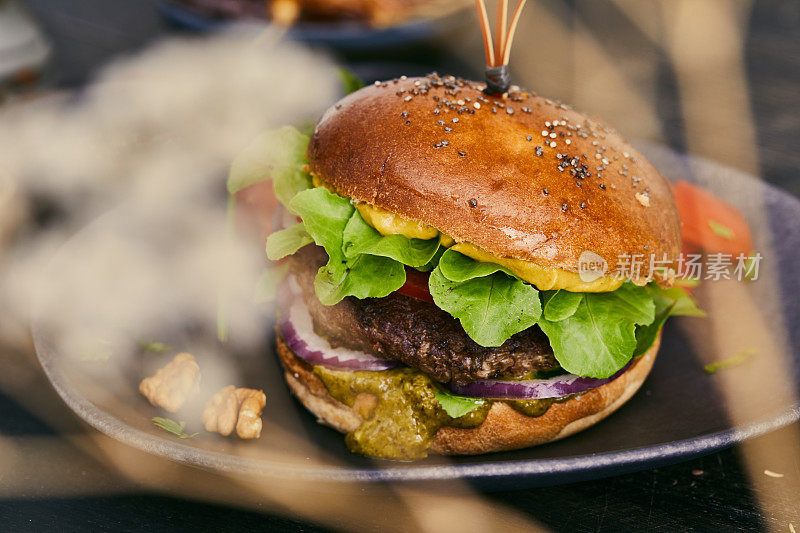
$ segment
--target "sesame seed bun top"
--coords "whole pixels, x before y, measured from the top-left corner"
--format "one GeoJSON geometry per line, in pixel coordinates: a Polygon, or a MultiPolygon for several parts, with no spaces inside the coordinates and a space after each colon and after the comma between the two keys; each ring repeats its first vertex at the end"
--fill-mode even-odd
{"type": "Polygon", "coordinates": [[[614,271],[622,254],[640,254],[675,260],[680,252],[680,223],[670,186],[657,170],[614,130],[562,104],[513,88],[504,96],[483,95],[484,84],[433,75],[424,78],[402,78],[366,87],[342,99],[323,116],[312,136],[308,151],[311,172],[341,195],[363,201],[412,219],[427,223],[460,242],[470,242],[498,256],[530,261],[545,267],[578,272],[580,255],[587,250],[602,256],[614,271]]]}

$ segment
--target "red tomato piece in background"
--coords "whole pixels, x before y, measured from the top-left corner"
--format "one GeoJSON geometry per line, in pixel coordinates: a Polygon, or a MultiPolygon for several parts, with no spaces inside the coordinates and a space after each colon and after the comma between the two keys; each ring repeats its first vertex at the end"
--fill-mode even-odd
{"type": "Polygon", "coordinates": [[[673,190],[682,223],[682,234],[683,252],[689,254],[704,252],[731,254],[735,256],[739,254],[749,254],[753,249],[752,238],[750,229],[743,215],[734,207],[718,198],[706,190],[680,179],[675,185],[673,190]]]}

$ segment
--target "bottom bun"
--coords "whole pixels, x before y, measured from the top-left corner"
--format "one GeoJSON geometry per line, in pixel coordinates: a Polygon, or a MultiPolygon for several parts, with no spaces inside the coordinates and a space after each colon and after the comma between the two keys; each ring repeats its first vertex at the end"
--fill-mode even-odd
{"type": "MultiPolygon", "coordinates": [[[[503,401],[495,401],[483,423],[477,428],[467,429],[444,426],[436,433],[429,452],[445,455],[472,455],[518,449],[558,440],[588,428],[611,414],[629,400],[641,386],[652,368],[660,344],[661,336],[660,332],[653,346],[642,356],[633,362],[632,366],[617,379],[564,402],[556,402],[541,416],[531,417],[518,412],[503,401]]],[[[295,355],[278,334],[277,351],[285,370],[284,376],[291,390],[304,406],[317,417],[318,421],[346,434],[356,430],[363,420],[356,411],[332,397],[320,379],[314,374],[311,366],[295,355]]]]}

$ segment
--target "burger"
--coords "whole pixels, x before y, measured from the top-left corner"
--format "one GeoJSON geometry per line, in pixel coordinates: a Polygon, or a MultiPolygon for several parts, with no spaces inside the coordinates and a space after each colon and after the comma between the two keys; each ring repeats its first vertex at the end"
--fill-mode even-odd
{"type": "Polygon", "coordinates": [[[566,106],[513,86],[504,94],[487,94],[483,83],[433,75],[374,83],[343,98],[326,112],[308,137],[292,127],[263,134],[233,165],[229,187],[232,192],[269,178],[284,209],[282,228],[267,238],[267,255],[287,277],[279,293],[276,348],[289,389],[319,421],[346,434],[345,443],[351,451],[379,458],[414,460],[430,454],[479,454],[517,449],[561,439],[597,423],[625,404],[639,389],[654,364],[664,321],[672,314],[701,314],[689,297],[672,283],[680,246],[680,223],[670,186],[657,170],[614,130],[566,106]]]}

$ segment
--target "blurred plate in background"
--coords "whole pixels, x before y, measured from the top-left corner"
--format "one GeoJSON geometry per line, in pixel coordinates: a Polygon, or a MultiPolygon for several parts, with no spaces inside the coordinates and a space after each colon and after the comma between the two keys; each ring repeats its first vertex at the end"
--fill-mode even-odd
{"type": "MultiPolygon", "coordinates": [[[[408,46],[432,39],[469,21],[470,13],[462,10],[441,17],[411,20],[397,25],[385,27],[374,27],[354,21],[326,21],[312,22],[300,21],[287,30],[289,38],[312,45],[328,47],[340,50],[357,51],[362,49],[393,48],[401,45],[408,46]]],[[[218,31],[226,26],[236,22],[206,15],[176,2],[165,0],[161,0],[156,4],[163,17],[175,27],[200,32],[218,31]]],[[[239,23],[252,24],[260,23],[252,20],[239,23]]]]}

